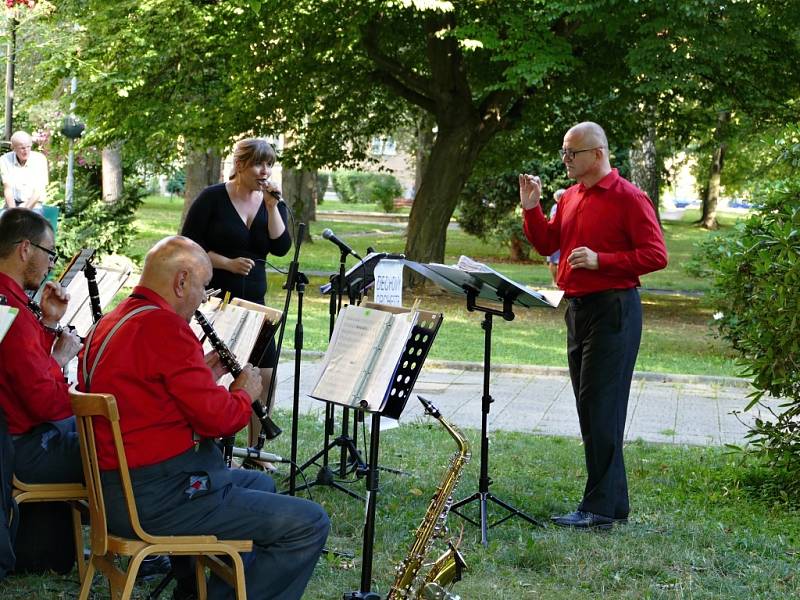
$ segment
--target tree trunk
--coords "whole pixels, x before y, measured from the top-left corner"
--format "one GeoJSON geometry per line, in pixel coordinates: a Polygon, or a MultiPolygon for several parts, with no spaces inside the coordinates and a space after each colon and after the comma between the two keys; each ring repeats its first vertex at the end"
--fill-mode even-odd
{"type": "Polygon", "coordinates": [[[659,195],[661,171],[655,144],[655,128],[651,126],[643,137],[636,141],[630,151],[631,181],[648,195],[652,203],[660,224],[660,200],[659,195]]]}
{"type": "Polygon", "coordinates": [[[423,176],[427,168],[435,138],[434,129],[436,124],[432,115],[425,111],[420,111],[420,115],[417,121],[415,163],[415,175],[414,192],[420,189],[423,176]]]}
{"type": "Polygon", "coordinates": [[[410,212],[405,253],[409,259],[425,263],[443,261],[448,224],[457,204],[459,194],[472,171],[483,144],[479,139],[479,126],[468,119],[462,119],[457,126],[445,128],[440,125],[423,178],[410,212]]]}
{"type": "Polygon", "coordinates": [[[703,198],[702,214],[699,225],[706,230],[717,230],[719,226],[716,215],[720,194],[721,177],[727,145],[725,141],[727,125],[731,117],[730,111],[719,111],[718,119],[714,134],[714,138],[718,143],[713,155],[709,178],[705,194],[703,198]]]}
{"type": "MultiPolygon", "coordinates": [[[[283,168],[281,180],[283,198],[292,211],[296,222],[308,223],[316,220],[317,188],[316,183],[317,175],[316,171],[283,168]]],[[[308,227],[303,242],[309,241],[311,239],[308,227]]],[[[291,228],[291,222],[287,224],[291,228]]]]}
{"type": "Polygon", "coordinates": [[[209,185],[219,183],[222,177],[221,168],[221,156],[216,150],[196,150],[188,149],[187,153],[185,169],[184,205],[179,228],[181,229],[187,213],[192,204],[201,191],[209,185]]]}
{"type": "Polygon", "coordinates": [[[509,251],[511,260],[516,261],[524,261],[530,259],[530,246],[526,244],[526,242],[513,234],[509,241],[509,251]]]}
{"type": "Polygon", "coordinates": [[[117,201],[121,198],[123,191],[122,144],[121,142],[116,142],[103,148],[101,157],[102,169],[102,197],[105,202],[109,203],[113,203],[117,201]]]}

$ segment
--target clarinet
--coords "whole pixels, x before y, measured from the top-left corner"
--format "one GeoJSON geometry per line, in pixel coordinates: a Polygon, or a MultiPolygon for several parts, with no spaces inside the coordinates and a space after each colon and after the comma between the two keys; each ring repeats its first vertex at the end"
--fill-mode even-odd
{"type": "Polygon", "coordinates": [[[97,323],[103,315],[100,301],[98,285],[96,279],[96,269],[88,259],[83,268],[87,283],[90,299],[91,310],[93,322],[97,323]]]}
{"type": "MultiPolygon", "coordinates": [[[[218,354],[222,363],[236,379],[242,371],[242,368],[238,361],[228,347],[219,337],[213,327],[198,309],[194,316],[206,335],[210,344],[218,354]]],[[[282,433],[282,429],[276,425],[266,413],[265,409],[256,398],[251,405],[254,412],[262,426],[263,431],[267,439],[274,439],[282,433]]]]}

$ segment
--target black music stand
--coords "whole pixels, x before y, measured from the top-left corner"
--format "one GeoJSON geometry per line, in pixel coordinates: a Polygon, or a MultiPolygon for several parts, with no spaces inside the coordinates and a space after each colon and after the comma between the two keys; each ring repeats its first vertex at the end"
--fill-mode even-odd
{"type": "MultiPolygon", "coordinates": [[[[419,310],[419,319],[412,329],[391,379],[384,404],[380,410],[369,410],[365,405],[359,408],[346,405],[359,411],[371,413],[371,423],[369,461],[366,465],[365,473],[367,484],[367,504],[363,531],[361,580],[359,590],[345,593],[343,600],[380,600],[380,596],[371,591],[375,522],[379,483],[379,452],[380,420],[382,416],[398,419],[403,411],[441,324],[443,314],[419,310]]],[[[380,307],[389,312],[405,312],[393,307],[380,307]]]]}
{"type": "MultiPolygon", "coordinates": [[[[329,485],[357,499],[363,499],[361,496],[338,483],[335,479],[333,470],[329,467],[329,452],[337,446],[341,448],[340,462],[338,476],[343,477],[353,470],[358,478],[366,475],[366,465],[357,446],[357,424],[364,414],[359,411],[354,411],[352,437],[349,432],[350,420],[350,406],[345,406],[343,411],[341,434],[333,439],[335,424],[335,403],[326,402],[325,409],[323,448],[296,469],[301,472],[322,458],[322,464],[315,479],[296,489],[301,490],[314,485],[329,485]]],[[[392,255],[382,252],[371,252],[360,262],[345,272],[344,266],[347,255],[346,251],[342,251],[340,256],[339,273],[331,276],[329,283],[320,287],[321,294],[330,294],[330,334],[332,334],[335,318],[342,306],[342,300],[346,293],[351,305],[359,303],[363,294],[374,283],[374,271],[380,259],[403,257],[399,255],[392,255]]]]}
{"type": "Polygon", "coordinates": [[[481,325],[484,332],[484,350],[480,469],[478,491],[452,505],[451,511],[481,529],[481,543],[488,546],[488,529],[516,516],[538,526],[544,526],[541,522],[489,492],[489,487],[493,482],[488,473],[489,445],[488,430],[488,417],[493,399],[490,394],[491,347],[492,319],[494,315],[501,316],[507,321],[514,320],[513,308],[515,304],[526,307],[541,306],[555,307],[549,300],[539,293],[521,286],[495,271],[479,272],[468,272],[454,267],[432,264],[426,265],[406,260],[406,266],[430,280],[449,293],[466,298],[467,310],[481,312],[485,315],[481,325]],[[492,523],[488,523],[488,501],[493,502],[507,511],[508,515],[492,523]],[[458,510],[475,501],[479,501],[480,521],[475,520],[458,510]],[[501,304],[503,309],[477,304],[478,298],[501,304]]]}

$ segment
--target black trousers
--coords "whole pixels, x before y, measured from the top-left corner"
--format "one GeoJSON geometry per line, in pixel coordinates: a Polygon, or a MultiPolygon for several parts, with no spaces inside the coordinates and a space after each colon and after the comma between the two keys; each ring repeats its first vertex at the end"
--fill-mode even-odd
{"type": "Polygon", "coordinates": [[[627,518],[629,511],[628,487],[623,456],[623,445],[627,408],[632,376],[641,338],[642,316],[639,294],[635,288],[624,290],[610,290],[570,299],[566,313],[568,361],[585,453],[587,479],[583,499],[577,509],[615,518],[627,518]]]}

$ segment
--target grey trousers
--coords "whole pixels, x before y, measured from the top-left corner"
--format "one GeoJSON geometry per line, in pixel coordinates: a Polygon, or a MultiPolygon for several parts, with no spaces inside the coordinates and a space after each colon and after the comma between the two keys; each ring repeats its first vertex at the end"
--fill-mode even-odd
{"type": "MultiPolygon", "coordinates": [[[[211,442],[204,442],[195,450],[190,450],[163,463],[130,470],[141,523],[146,532],[158,535],[213,534],[222,539],[253,539],[254,551],[243,556],[248,598],[257,599],[293,600],[301,598],[326,541],[330,525],[327,514],[318,504],[299,498],[277,494],[273,480],[264,473],[239,469],[226,469],[220,450],[211,442]]],[[[110,531],[120,535],[132,536],[116,471],[105,471],[102,475],[110,531]]],[[[234,598],[233,590],[216,577],[209,580],[209,598],[214,600],[234,598]]]]}

